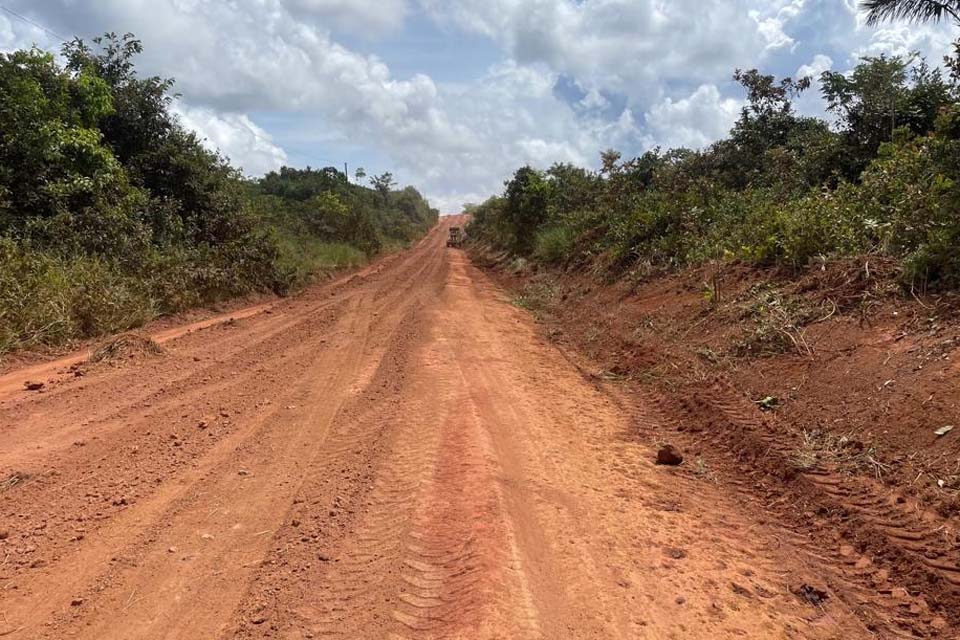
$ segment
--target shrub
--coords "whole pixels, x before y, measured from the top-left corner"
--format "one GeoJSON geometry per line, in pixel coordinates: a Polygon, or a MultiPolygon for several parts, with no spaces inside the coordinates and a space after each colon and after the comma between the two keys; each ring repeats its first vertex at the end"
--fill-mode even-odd
{"type": "Polygon", "coordinates": [[[848,75],[831,72],[821,75],[821,90],[837,120],[833,124],[796,114],[791,101],[811,83],[765,76],[754,70],[734,74],[747,91],[747,102],[728,137],[700,151],[654,149],[626,161],[617,150],[603,151],[600,170],[592,172],[561,164],[543,172],[527,166],[517,170],[501,195],[471,209],[470,235],[505,250],[549,265],[569,255],[595,256],[594,267],[612,279],[628,272],[633,278],[713,260],[737,259],[759,265],[801,269],[815,260],[874,253],[900,260],[905,285],[922,288],[960,288],[960,76],[956,59],[948,59],[950,80],[922,60],[882,57],[865,59],[848,75]]]}
{"type": "Polygon", "coordinates": [[[208,151],[197,136],[183,127],[171,110],[173,81],[157,77],[139,78],[132,59],[143,49],[134,37],[108,34],[90,46],[78,38],[63,47],[64,66],[50,54],[34,49],[0,55],[0,299],[0,352],[127,329],[155,316],[256,291],[287,292],[310,281],[312,272],[360,264],[387,244],[404,244],[426,231],[436,220],[438,214],[413,187],[393,192],[390,173],[377,178],[377,190],[351,184],[337,169],[283,169],[258,181],[248,181],[219,154],[208,151]]]}
{"type": "Polygon", "coordinates": [[[60,258],[44,252],[25,250],[7,237],[0,240],[0,353],[46,343],[57,343],[76,337],[87,337],[137,326],[155,316],[158,310],[139,282],[124,275],[110,263],[98,258],[86,257],[60,258]]]}
{"type": "Polygon", "coordinates": [[[576,242],[576,232],[568,226],[554,226],[539,230],[536,235],[534,250],[535,259],[548,264],[561,262],[569,258],[574,250],[576,242]]]}

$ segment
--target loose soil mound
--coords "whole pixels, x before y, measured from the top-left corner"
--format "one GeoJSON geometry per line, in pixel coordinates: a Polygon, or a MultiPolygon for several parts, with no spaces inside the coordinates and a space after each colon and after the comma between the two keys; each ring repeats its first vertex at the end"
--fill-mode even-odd
{"type": "Polygon", "coordinates": [[[134,333],[126,333],[113,338],[94,350],[89,359],[89,363],[112,362],[130,359],[146,355],[160,355],[164,353],[163,348],[150,337],[134,333]]]}

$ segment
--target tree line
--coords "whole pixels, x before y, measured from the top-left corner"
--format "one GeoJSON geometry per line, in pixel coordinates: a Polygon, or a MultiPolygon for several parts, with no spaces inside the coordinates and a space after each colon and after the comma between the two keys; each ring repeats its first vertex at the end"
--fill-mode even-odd
{"type": "MultiPolygon", "coordinates": [[[[641,276],[714,260],[736,260],[799,270],[813,261],[852,255],[882,255],[898,260],[904,285],[917,289],[960,287],[960,42],[940,66],[933,66],[918,55],[864,57],[850,73],[826,71],[817,78],[779,79],[754,69],[733,73],[747,100],[728,136],[701,150],[656,148],[629,159],[614,150],[603,152],[598,172],[562,163],[543,170],[526,166],[517,170],[501,194],[467,208],[473,215],[471,235],[535,261],[564,265],[590,264],[615,274],[630,273],[641,276]],[[794,103],[802,93],[819,89],[832,121],[798,114],[794,103]]],[[[874,0],[863,4],[871,21],[899,18],[934,19],[956,15],[959,2],[940,2],[874,0]]]]}
{"type": "Polygon", "coordinates": [[[370,188],[350,183],[337,169],[282,169],[259,179],[247,179],[222,156],[206,149],[195,133],[185,128],[173,113],[173,80],[139,76],[134,63],[143,46],[134,36],[109,34],[90,43],[77,39],[63,46],[61,61],[36,47],[0,55],[0,351],[97,335],[136,326],[160,314],[260,291],[288,292],[303,285],[318,271],[361,262],[386,247],[406,243],[425,232],[439,215],[414,188],[397,190],[390,173],[374,177],[370,188]]]}

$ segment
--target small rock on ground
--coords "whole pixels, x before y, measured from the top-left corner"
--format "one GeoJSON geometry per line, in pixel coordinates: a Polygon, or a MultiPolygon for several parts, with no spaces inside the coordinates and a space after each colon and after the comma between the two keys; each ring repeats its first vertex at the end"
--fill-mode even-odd
{"type": "Polygon", "coordinates": [[[656,464],[674,466],[681,464],[683,461],[683,456],[673,445],[667,444],[660,448],[657,454],[656,464]]]}

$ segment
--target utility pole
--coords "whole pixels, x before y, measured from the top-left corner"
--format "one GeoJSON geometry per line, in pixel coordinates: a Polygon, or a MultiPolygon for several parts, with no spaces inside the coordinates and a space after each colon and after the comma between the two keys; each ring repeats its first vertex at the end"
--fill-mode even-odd
{"type": "Polygon", "coordinates": [[[348,163],[344,161],[344,175],[347,183],[350,183],[348,168],[348,163]]]}

